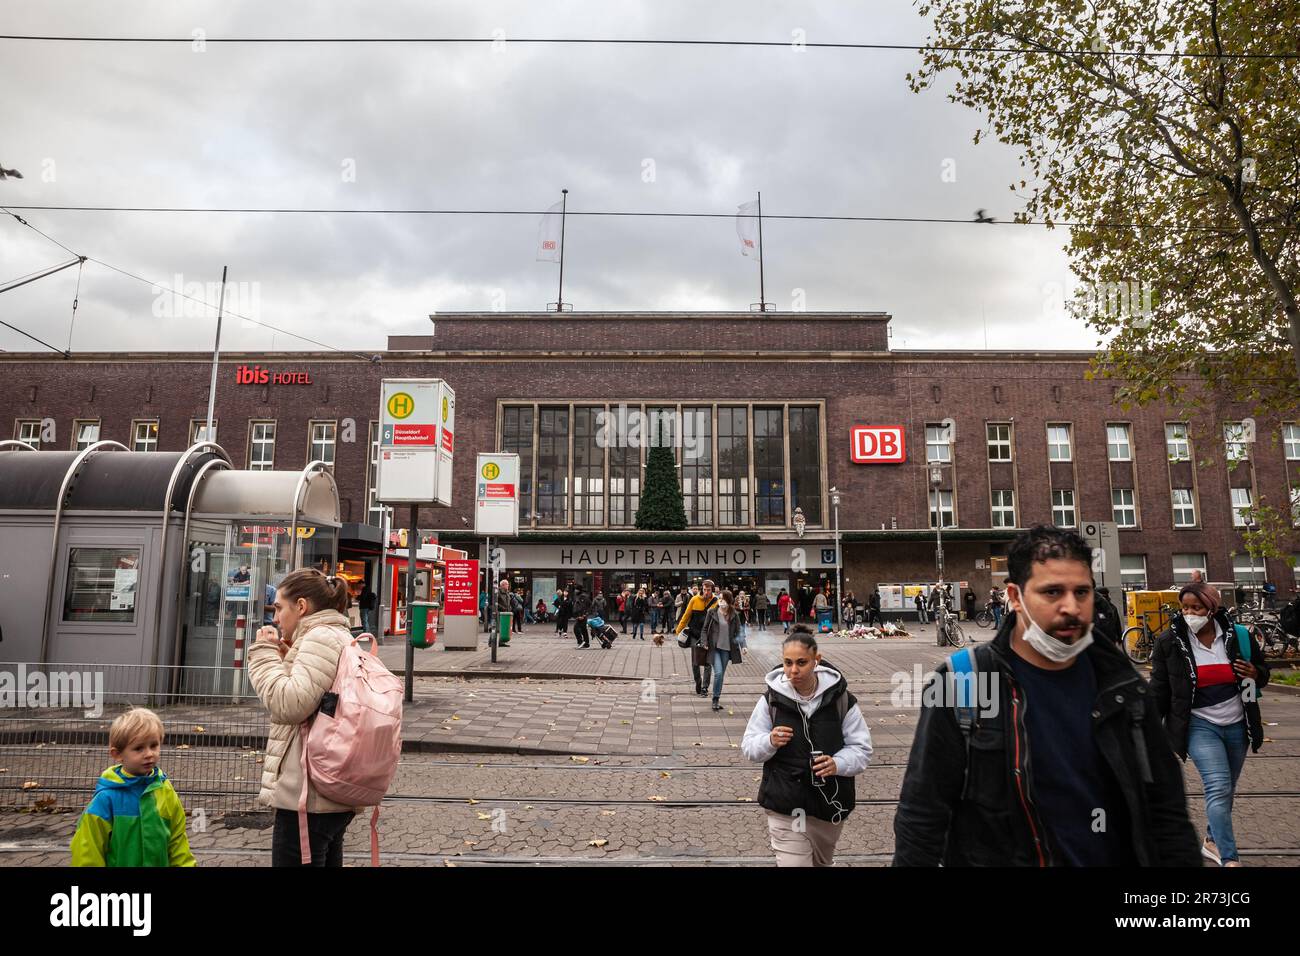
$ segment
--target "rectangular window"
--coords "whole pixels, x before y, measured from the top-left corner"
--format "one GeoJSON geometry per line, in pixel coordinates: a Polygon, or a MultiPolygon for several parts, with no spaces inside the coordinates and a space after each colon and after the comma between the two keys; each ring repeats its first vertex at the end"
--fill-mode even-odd
{"type": "Polygon", "coordinates": [[[15,438],[39,450],[41,445],[41,420],[19,420],[16,424],[15,438]]]}
{"type": "Polygon", "coordinates": [[[1130,489],[1113,489],[1112,494],[1113,519],[1120,528],[1132,528],[1137,526],[1136,511],[1134,500],[1134,491],[1130,489]]]}
{"type": "Polygon", "coordinates": [[[643,428],[640,434],[634,434],[631,430],[640,412],[639,406],[611,406],[609,421],[615,430],[607,442],[609,461],[609,522],[611,526],[633,526],[640,502],[641,478],[641,446],[650,438],[643,428]]]}
{"type": "Polygon", "coordinates": [[[756,524],[762,526],[784,526],[786,522],[785,503],[784,452],[785,438],[782,407],[755,407],[753,411],[754,451],[754,470],[756,487],[755,514],[756,524]]]}
{"type": "Polygon", "coordinates": [[[1196,518],[1194,499],[1192,489],[1177,489],[1172,489],[1173,525],[1177,528],[1186,528],[1195,527],[1197,523],[1196,518]]]}
{"type": "Polygon", "coordinates": [[[1009,489],[1002,489],[992,491],[992,528],[1016,528],[1014,501],[1014,491],[1009,489]]]}
{"type": "Polygon", "coordinates": [[[1233,526],[1238,527],[1247,527],[1249,523],[1249,517],[1247,513],[1252,506],[1250,488],[1231,488],[1231,497],[1233,516],[1233,526]]]}
{"type": "Polygon", "coordinates": [[[1234,583],[1261,585],[1265,582],[1266,569],[1264,560],[1248,554],[1237,554],[1233,556],[1233,565],[1234,583]]]}
{"type": "Polygon", "coordinates": [[[337,426],[336,421],[311,421],[310,426],[310,438],[308,462],[320,461],[332,467],[335,462],[335,453],[337,426]]]}
{"type": "Polygon", "coordinates": [[[569,465],[569,407],[544,407],[539,408],[537,466],[537,520],[542,525],[566,525],[568,521],[569,465]]]}
{"type": "Polygon", "coordinates": [[[214,419],[210,436],[205,434],[206,430],[206,419],[202,420],[191,420],[189,432],[189,445],[191,446],[202,441],[209,441],[216,442],[216,437],[220,420],[214,419]]]}
{"type": "Polygon", "coordinates": [[[929,498],[929,506],[930,528],[937,527],[938,517],[936,510],[936,495],[938,508],[942,514],[943,528],[955,527],[953,504],[953,491],[939,491],[929,490],[928,494],[929,498]]]}
{"type": "Polygon", "coordinates": [[[503,408],[501,451],[520,455],[519,521],[521,528],[530,527],[532,516],[532,489],[534,410],[533,405],[514,405],[503,408]]]}
{"type": "Polygon", "coordinates": [[[688,525],[708,527],[713,526],[713,465],[711,407],[690,407],[682,409],[682,443],[679,475],[688,525]]]}
{"type": "Polygon", "coordinates": [[[719,524],[725,526],[745,526],[750,523],[749,448],[748,420],[747,408],[743,406],[720,406],[717,411],[718,457],[719,524]]]}
{"type": "Polygon", "coordinates": [[[789,406],[789,423],[791,506],[801,508],[808,525],[822,525],[820,476],[821,478],[820,449],[819,411],[818,406],[789,406]]]}
{"type": "Polygon", "coordinates": [[[82,621],[101,623],[130,623],[135,620],[140,552],[139,548],[71,548],[69,554],[65,599],[62,618],[65,622],[82,621]]]}
{"type": "Polygon", "coordinates": [[[1066,425],[1048,425],[1047,430],[1049,461],[1072,461],[1070,426],[1066,425]]]}
{"type": "Polygon", "coordinates": [[[1292,522],[1294,527],[1300,527],[1300,485],[1295,485],[1290,490],[1290,501],[1292,522]]]}
{"type": "Polygon", "coordinates": [[[574,410],[573,475],[573,488],[574,492],[573,511],[575,525],[604,525],[604,449],[598,439],[600,416],[604,411],[603,406],[576,406],[574,410]]]}
{"type": "Polygon", "coordinates": [[[1110,461],[1132,461],[1130,434],[1130,426],[1126,424],[1107,424],[1108,456],[1110,461]]]}
{"type": "Polygon", "coordinates": [[[1248,458],[1247,426],[1241,422],[1229,422],[1224,424],[1223,430],[1225,445],[1225,451],[1228,461],[1233,462],[1248,458]]]}
{"type": "Polygon", "coordinates": [[[159,425],[158,420],[134,421],[133,427],[132,450],[146,452],[157,450],[159,425]]]}
{"type": "Polygon", "coordinates": [[[1053,524],[1062,528],[1072,528],[1076,526],[1076,522],[1073,490],[1052,490],[1052,508],[1053,524]]]}
{"type": "Polygon", "coordinates": [[[991,423],[986,426],[986,433],[988,452],[988,460],[993,461],[1012,461],[1011,424],[1007,423],[991,423]]]}
{"type": "Polygon", "coordinates": [[[1285,458],[1290,461],[1300,461],[1300,424],[1286,422],[1283,426],[1283,437],[1285,453],[1285,458]]]}
{"type": "Polygon", "coordinates": [[[84,450],[99,440],[100,430],[100,422],[96,420],[79,420],[74,423],[74,445],[73,450],[79,451],[84,450]]]}
{"type": "Polygon", "coordinates": [[[250,422],[250,430],[248,464],[248,470],[259,471],[272,470],[274,466],[274,455],[276,423],[272,421],[255,422],[250,422]]]}
{"type": "Polygon", "coordinates": [[[1173,580],[1174,584],[1185,584],[1190,582],[1192,570],[1196,570],[1200,572],[1203,579],[1207,578],[1206,565],[1206,555],[1201,553],[1172,554],[1173,580]]]}
{"type": "Polygon", "coordinates": [[[1121,585],[1124,590],[1145,590],[1147,586],[1146,563],[1145,555],[1121,555],[1121,585]]]}
{"type": "Polygon", "coordinates": [[[367,524],[382,528],[385,508],[377,499],[377,477],[380,448],[380,437],[379,422],[371,420],[369,423],[368,436],[367,493],[367,524]]]}
{"type": "Polygon", "coordinates": [[[1187,423],[1166,423],[1165,430],[1166,435],[1167,455],[1169,461],[1190,461],[1190,441],[1187,423]]]}
{"type": "Polygon", "coordinates": [[[926,462],[948,462],[952,461],[951,440],[948,428],[944,425],[927,423],[925,427],[926,435],[926,462]]]}

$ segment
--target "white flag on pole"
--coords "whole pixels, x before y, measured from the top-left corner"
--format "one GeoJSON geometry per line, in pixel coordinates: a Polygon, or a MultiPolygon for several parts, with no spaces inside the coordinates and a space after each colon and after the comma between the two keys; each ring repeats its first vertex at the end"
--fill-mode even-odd
{"type": "Polygon", "coordinates": [[[561,258],[562,230],[562,220],[561,211],[563,207],[563,200],[552,205],[543,216],[540,223],[537,256],[537,261],[550,261],[559,262],[561,258]]]}
{"type": "Polygon", "coordinates": [[[759,209],[757,200],[739,204],[736,222],[736,229],[740,242],[742,255],[752,257],[756,259],[760,257],[759,239],[758,214],[759,209]]]}

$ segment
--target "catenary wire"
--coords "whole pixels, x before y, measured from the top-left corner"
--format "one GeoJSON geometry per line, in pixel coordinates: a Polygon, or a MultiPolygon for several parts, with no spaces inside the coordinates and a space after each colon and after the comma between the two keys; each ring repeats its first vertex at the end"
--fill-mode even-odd
{"type": "Polygon", "coordinates": [[[653,46],[855,50],[866,51],[985,53],[1012,55],[1043,53],[1065,56],[1096,55],[1134,58],[1257,59],[1299,59],[1300,52],[1282,51],[1272,53],[1200,52],[1180,50],[1110,49],[962,45],[958,44],[922,44],[771,41],[753,40],[651,38],[471,37],[231,37],[196,36],[174,37],[0,34],[0,40],[40,42],[188,44],[201,43],[306,45],[315,44],[459,45],[491,44],[653,46]]]}

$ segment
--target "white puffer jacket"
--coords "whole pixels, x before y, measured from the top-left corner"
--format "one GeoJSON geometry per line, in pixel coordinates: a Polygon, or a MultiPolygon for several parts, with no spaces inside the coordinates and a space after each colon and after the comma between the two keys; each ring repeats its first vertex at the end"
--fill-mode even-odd
{"type": "MultiPolygon", "coordinates": [[[[343,648],[352,640],[347,618],[334,609],[303,616],[297,625],[291,647],[282,660],[276,645],[254,641],[247,654],[246,667],[252,686],[270,713],[271,723],[258,802],[264,806],[297,811],[302,788],[300,725],[316,711],[323,696],[333,684],[343,648]]],[[[308,790],[308,812],[339,812],[355,808],[333,803],[320,796],[313,787],[308,790]]]]}

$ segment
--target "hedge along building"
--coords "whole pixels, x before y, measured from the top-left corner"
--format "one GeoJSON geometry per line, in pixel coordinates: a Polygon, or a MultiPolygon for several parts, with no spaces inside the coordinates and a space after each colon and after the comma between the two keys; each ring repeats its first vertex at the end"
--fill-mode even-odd
{"type": "MultiPolygon", "coordinates": [[[[487,313],[435,315],[432,334],[391,337],[378,362],[339,353],[234,354],[223,357],[216,404],[217,437],[239,468],[297,468],[316,458],[332,464],[341,504],[340,557],[374,548],[383,511],[372,497],[379,388],[383,377],[440,377],[456,390],[458,428],[452,509],[423,509],[419,523],[450,545],[473,543],[474,455],[491,449],[521,454],[520,535],[505,545],[504,567],[535,603],[569,580],[610,591],[624,583],[682,583],[703,576],[765,589],[835,583],[833,487],[839,489],[844,588],[862,598],[877,583],[929,582],[935,578],[935,525],[942,516],[946,578],[969,583],[978,595],[1000,579],[1002,553],[1016,529],[1036,523],[1118,522],[1125,585],[1164,586],[1200,568],[1211,581],[1275,582],[1284,594],[1296,581],[1286,562],[1247,555],[1239,509],[1265,501],[1286,512],[1292,488],[1300,484],[1300,423],[1259,420],[1250,443],[1236,431],[1249,412],[1224,400],[1190,421],[1160,405],[1125,411],[1115,404],[1110,383],[1084,380],[1091,352],[891,352],[886,314],[762,313],[537,314],[487,313]],[[649,448],[666,421],[690,525],[682,532],[639,532],[633,527],[649,448]],[[794,529],[796,508],[807,522],[801,538],[794,529]]],[[[186,448],[206,414],[208,354],[88,354],[69,359],[8,353],[1,358],[0,409],[13,420],[14,437],[41,440],[42,423],[53,424],[53,448],[69,449],[96,438],[115,438],[136,449],[186,448]]]]}

